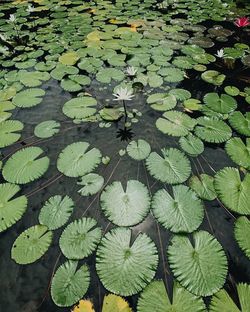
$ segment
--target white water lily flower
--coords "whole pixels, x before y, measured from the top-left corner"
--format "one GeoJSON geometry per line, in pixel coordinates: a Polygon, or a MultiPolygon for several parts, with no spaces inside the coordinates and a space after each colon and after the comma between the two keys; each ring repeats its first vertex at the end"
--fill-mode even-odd
{"type": "Polygon", "coordinates": [[[214,55],[217,56],[219,58],[223,58],[225,56],[224,51],[224,49],[219,49],[221,50],[217,50],[217,54],[214,55]]]}
{"type": "Polygon", "coordinates": [[[14,14],[10,14],[9,18],[9,22],[14,23],[16,20],[16,18],[14,14]]]}
{"type": "Polygon", "coordinates": [[[126,71],[127,75],[131,76],[135,76],[137,72],[137,69],[132,66],[130,66],[126,68],[126,71]]]}
{"type": "Polygon", "coordinates": [[[32,5],[28,5],[28,8],[25,10],[29,13],[31,13],[35,11],[35,9],[32,5]]]}
{"type": "Polygon", "coordinates": [[[112,95],[117,98],[114,100],[128,100],[126,101],[132,100],[133,96],[134,98],[133,92],[134,91],[130,90],[126,87],[125,88],[121,87],[117,89],[116,93],[115,93],[112,95]]]}

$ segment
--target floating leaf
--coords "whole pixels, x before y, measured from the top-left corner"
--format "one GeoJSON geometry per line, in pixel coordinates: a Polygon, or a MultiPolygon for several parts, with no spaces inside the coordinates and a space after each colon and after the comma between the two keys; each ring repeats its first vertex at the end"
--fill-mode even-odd
{"type": "Polygon", "coordinates": [[[224,121],[216,119],[216,118],[203,117],[199,117],[197,120],[198,124],[195,128],[195,134],[201,139],[206,142],[215,143],[221,143],[226,141],[230,138],[232,134],[232,130],[231,129],[224,121]]]}
{"type": "Polygon", "coordinates": [[[93,173],[90,173],[82,177],[81,178],[79,182],[77,182],[78,185],[82,185],[83,187],[77,191],[83,196],[86,196],[93,195],[99,192],[103,186],[104,182],[104,178],[101,176],[97,174],[93,173]]]}
{"type": "Polygon", "coordinates": [[[225,253],[220,244],[212,235],[205,231],[198,231],[193,234],[193,241],[192,245],[191,242],[187,236],[179,235],[175,235],[171,241],[168,250],[168,258],[171,270],[176,278],[181,284],[181,285],[194,294],[201,296],[209,296],[217,292],[221,288],[223,287],[227,273],[227,259],[225,253]]]}
{"type": "Polygon", "coordinates": [[[35,225],[22,232],[15,241],[12,247],[11,252],[11,257],[16,263],[21,264],[29,264],[34,262],[42,257],[48,249],[52,241],[52,232],[47,230],[49,229],[43,225],[35,225]]]}
{"type": "Polygon", "coordinates": [[[151,94],[147,99],[147,103],[150,104],[151,108],[152,108],[158,111],[166,111],[172,109],[176,106],[177,102],[175,97],[176,96],[165,93],[153,93],[155,94],[151,94]]]}
{"type": "Polygon", "coordinates": [[[81,299],[84,296],[88,289],[90,281],[90,274],[87,266],[83,265],[77,270],[78,261],[67,261],[59,267],[53,277],[51,285],[51,295],[53,300],[56,305],[62,307],[66,307],[71,306],[81,299]]]}
{"type": "Polygon", "coordinates": [[[226,94],[221,94],[221,96],[220,96],[216,93],[207,93],[204,97],[204,101],[208,107],[214,111],[222,114],[226,114],[231,112],[233,111],[237,108],[237,104],[236,100],[232,97],[226,94]]]}
{"type": "Polygon", "coordinates": [[[240,93],[240,91],[237,87],[233,86],[226,86],[224,89],[227,94],[231,96],[238,96],[240,93]]]}
{"type": "Polygon", "coordinates": [[[79,118],[77,119],[85,118],[91,116],[95,114],[96,110],[97,101],[93,97],[85,96],[81,96],[83,97],[74,98],[66,102],[63,107],[63,113],[67,116],[71,118],[79,118]]]}
{"type": "Polygon", "coordinates": [[[89,143],[85,142],[76,142],[67,146],[59,155],[57,162],[57,167],[60,172],[67,176],[72,177],[79,177],[84,175],[94,170],[98,166],[101,161],[101,154],[99,150],[95,148],[93,148],[88,151],[89,147],[89,143]]]}
{"type": "Polygon", "coordinates": [[[199,227],[202,222],[204,215],[204,209],[201,200],[197,198],[194,192],[185,185],[178,185],[173,187],[173,197],[164,189],[157,191],[153,197],[152,208],[153,213],[157,220],[167,229],[175,233],[183,232],[186,233],[191,233],[199,227]]]}
{"type": "Polygon", "coordinates": [[[208,70],[201,74],[201,78],[205,81],[211,84],[218,86],[222,85],[224,81],[226,78],[226,76],[217,71],[213,70],[208,70]]]}
{"type": "Polygon", "coordinates": [[[139,223],[146,217],[149,212],[150,206],[150,198],[148,190],[145,185],[140,182],[136,180],[129,180],[125,189],[125,191],[120,181],[115,181],[110,185],[105,188],[100,197],[101,207],[105,215],[110,221],[119,226],[130,226],[135,225],[139,223]]]}
{"type": "Polygon", "coordinates": [[[98,81],[104,83],[109,83],[112,81],[110,80],[121,81],[125,78],[125,74],[120,70],[115,68],[102,68],[96,75],[97,82],[98,81]]]}
{"type": "Polygon", "coordinates": [[[172,67],[167,67],[159,70],[158,73],[159,75],[163,76],[165,81],[173,83],[175,82],[179,82],[183,80],[184,80],[184,71],[183,71],[180,69],[172,67]]]}
{"type": "Polygon", "coordinates": [[[153,151],[149,156],[146,161],[147,168],[151,175],[162,182],[172,184],[177,184],[182,183],[186,181],[190,175],[191,171],[191,166],[189,161],[185,154],[179,150],[175,148],[171,148],[167,149],[165,148],[161,150],[162,156],[153,151]]]}
{"type": "Polygon", "coordinates": [[[88,300],[80,300],[78,304],[73,308],[72,312],[95,312],[95,310],[94,310],[92,302],[88,300]]]}
{"type": "Polygon", "coordinates": [[[65,53],[61,56],[59,58],[59,62],[63,64],[64,65],[71,65],[71,66],[75,64],[79,59],[79,57],[77,53],[75,52],[69,52],[65,53]]]}
{"type": "Polygon", "coordinates": [[[20,187],[16,185],[8,183],[2,183],[4,184],[0,184],[0,232],[5,231],[6,229],[10,227],[18,221],[19,221],[25,212],[27,207],[27,199],[25,195],[13,198],[20,190],[20,187]]]}
{"type": "Polygon", "coordinates": [[[171,135],[174,136],[185,136],[193,129],[196,124],[196,120],[191,118],[187,114],[177,111],[168,111],[170,112],[165,112],[162,116],[165,118],[158,118],[156,122],[156,126],[159,130],[165,134],[171,135]]]}
{"type": "Polygon", "coordinates": [[[106,234],[103,238],[97,250],[96,267],[99,277],[105,288],[114,293],[125,296],[130,296],[139,292],[153,279],[158,265],[158,254],[157,249],[154,243],[146,234],[140,233],[131,245],[131,235],[132,233],[130,229],[122,228],[115,228],[106,234]]]}
{"type": "Polygon", "coordinates": [[[235,137],[227,141],[225,148],[227,153],[230,157],[236,164],[245,168],[250,169],[250,138],[245,139],[247,140],[245,145],[241,138],[235,137]]]}
{"type": "Polygon", "coordinates": [[[119,108],[107,108],[105,107],[99,111],[99,113],[102,119],[106,121],[116,121],[120,119],[123,115],[123,111],[122,113],[119,108]]]}
{"type": "Polygon", "coordinates": [[[126,300],[125,300],[121,297],[113,294],[109,294],[104,297],[103,307],[102,308],[102,312],[132,312],[132,310],[126,300]]]}
{"type": "Polygon", "coordinates": [[[128,154],[132,159],[137,160],[142,160],[146,159],[149,155],[151,151],[151,148],[148,142],[144,140],[140,139],[137,141],[132,141],[128,144],[127,149],[128,154]]]}
{"type": "Polygon", "coordinates": [[[5,180],[12,183],[25,184],[35,180],[39,178],[44,175],[47,170],[49,166],[49,157],[45,156],[38,158],[44,153],[42,149],[38,147],[28,147],[22,149],[18,151],[10,157],[4,165],[2,173],[5,180]]]}
{"type": "Polygon", "coordinates": [[[23,123],[17,120],[8,120],[0,122],[0,148],[2,148],[10,145],[16,142],[22,136],[18,133],[15,133],[22,130],[24,126],[23,123]]]}
{"type": "Polygon", "coordinates": [[[101,238],[102,233],[100,228],[96,226],[97,222],[91,218],[83,218],[74,221],[67,226],[64,230],[60,238],[59,243],[61,250],[65,257],[69,259],[75,260],[82,259],[90,255],[95,249],[101,238]]]}
{"type": "Polygon", "coordinates": [[[217,196],[217,195],[214,188],[214,179],[213,177],[206,174],[201,174],[198,176],[192,176],[189,181],[189,184],[190,188],[194,190],[201,199],[208,200],[214,200],[217,196]]]}
{"type": "Polygon", "coordinates": [[[244,115],[239,111],[234,111],[229,117],[229,122],[232,127],[239,133],[246,136],[250,136],[250,125],[249,127],[250,121],[250,112],[245,113],[244,115]]]}
{"type": "Polygon", "coordinates": [[[63,197],[60,195],[56,195],[49,198],[41,209],[39,216],[39,220],[40,224],[46,225],[50,230],[54,230],[59,228],[61,227],[67,222],[71,215],[73,211],[74,207],[74,203],[72,199],[66,195],[67,196],[63,197]]]}
{"type": "Polygon", "coordinates": [[[235,238],[241,249],[250,260],[250,243],[249,239],[250,231],[250,222],[247,217],[243,216],[242,216],[238,218],[235,223],[234,232],[235,238]]]}
{"type": "Polygon", "coordinates": [[[179,88],[175,88],[177,89],[173,89],[169,91],[169,95],[170,94],[175,96],[177,100],[183,101],[188,99],[191,98],[191,94],[188,90],[179,88]]]}
{"type": "Polygon", "coordinates": [[[51,137],[56,134],[60,131],[60,123],[54,120],[48,120],[38,124],[35,128],[34,131],[35,136],[39,137],[40,138],[47,138],[51,137]]]}
{"type": "Polygon", "coordinates": [[[138,301],[137,310],[139,312],[165,312],[169,311],[182,312],[191,312],[189,311],[198,312],[203,312],[207,311],[203,302],[202,299],[192,294],[175,282],[173,286],[173,298],[171,302],[166,290],[165,286],[162,280],[151,282],[144,290],[141,294],[138,301]]]}
{"type": "Polygon", "coordinates": [[[35,88],[30,88],[32,89],[27,89],[16,94],[13,99],[13,104],[18,107],[25,108],[27,108],[35,106],[41,103],[43,99],[41,98],[45,95],[45,91],[43,89],[35,88]]]}
{"type": "Polygon", "coordinates": [[[250,214],[250,174],[247,172],[242,182],[238,169],[229,167],[226,167],[221,170],[215,175],[215,181],[214,186],[219,198],[226,207],[233,211],[243,215],[247,215],[250,214]]]}
{"type": "Polygon", "coordinates": [[[179,139],[179,143],[184,152],[185,152],[189,155],[195,157],[203,153],[204,149],[204,145],[202,141],[198,138],[190,133],[188,135],[179,139]]]}
{"type": "Polygon", "coordinates": [[[240,306],[240,310],[238,307],[235,302],[231,299],[230,295],[223,289],[221,290],[212,297],[211,303],[209,307],[209,311],[212,312],[219,312],[223,311],[234,312],[246,312],[250,310],[250,300],[249,302],[250,295],[250,285],[248,284],[240,283],[237,285],[237,289],[240,306]]]}

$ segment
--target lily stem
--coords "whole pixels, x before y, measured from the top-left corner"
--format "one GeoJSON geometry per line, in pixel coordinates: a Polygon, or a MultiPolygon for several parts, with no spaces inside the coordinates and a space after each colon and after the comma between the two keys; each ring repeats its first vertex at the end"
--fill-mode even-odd
{"type": "Polygon", "coordinates": [[[124,110],[125,116],[125,124],[126,124],[128,116],[127,111],[126,105],[124,100],[122,100],[124,110]]]}

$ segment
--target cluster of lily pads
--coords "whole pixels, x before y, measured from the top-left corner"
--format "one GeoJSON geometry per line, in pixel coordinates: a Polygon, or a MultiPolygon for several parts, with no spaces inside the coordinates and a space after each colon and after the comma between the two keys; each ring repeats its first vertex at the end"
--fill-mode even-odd
{"type": "MultiPolygon", "coordinates": [[[[86,217],[84,212],[80,218],[71,220],[77,203],[68,195],[56,194],[46,199],[40,210],[37,223],[22,232],[12,244],[11,259],[21,265],[31,264],[45,255],[59,230],[59,245],[64,261],[57,269],[52,279],[50,291],[52,299],[58,307],[73,307],[73,312],[94,311],[92,302],[84,298],[91,284],[91,273],[85,259],[94,255],[95,267],[99,279],[109,294],[103,298],[102,312],[133,311],[123,298],[139,294],[136,306],[137,312],[166,311],[190,312],[209,311],[217,312],[229,310],[246,312],[250,310],[250,285],[242,282],[237,285],[238,303],[234,301],[223,287],[228,276],[228,259],[223,247],[214,234],[200,228],[206,216],[206,202],[217,200],[222,208],[235,218],[234,237],[242,251],[249,260],[250,208],[250,114],[248,110],[250,102],[249,72],[250,62],[250,48],[243,38],[249,38],[248,24],[242,29],[243,37],[233,21],[238,13],[234,2],[208,1],[161,1],[148,0],[142,2],[121,0],[114,3],[106,0],[85,2],[76,0],[54,1],[38,0],[31,3],[23,0],[18,0],[0,6],[0,57],[1,61],[0,84],[0,145],[3,155],[0,167],[3,181],[0,185],[0,232],[5,232],[24,217],[29,205],[29,196],[22,193],[22,186],[43,178],[51,163],[45,149],[35,145],[61,135],[61,123],[56,120],[45,120],[34,126],[34,134],[39,140],[29,146],[17,148],[23,141],[22,132],[26,125],[18,117],[18,113],[41,107],[46,96],[45,86],[48,81],[54,81],[62,91],[70,95],[70,99],[60,106],[66,121],[77,125],[97,123],[99,127],[115,129],[121,125],[126,129],[137,123],[145,129],[144,116],[136,104],[138,99],[143,97],[146,110],[154,113],[155,133],[165,137],[167,142],[158,148],[143,135],[124,145],[124,150],[117,151],[118,157],[129,157],[129,161],[140,163],[155,182],[158,190],[152,195],[150,182],[128,177],[126,183],[116,180],[111,182],[99,172],[100,166],[109,166],[112,156],[80,138],[57,153],[56,167],[61,176],[71,178],[72,184],[79,186],[78,193],[80,198],[99,199],[100,211],[113,228],[107,232],[94,217],[86,217]],[[204,172],[194,175],[192,164],[205,151],[208,144],[222,147],[234,165],[222,168],[213,175],[204,172]],[[172,233],[167,247],[159,246],[146,232],[133,236],[133,227],[141,223],[150,215],[162,233],[172,233]],[[171,291],[163,273],[160,280],[154,279],[160,262],[168,263],[174,279],[171,291]],[[208,90],[197,96],[191,88],[183,88],[195,79],[208,90]],[[211,19],[219,24],[207,27],[198,23],[211,19]],[[202,297],[212,296],[210,304],[206,305],[202,297]],[[168,138],[173,138],[175,146],[167,146],[168,138]]],[[[239,13],[250,12],[247,7],[239,13]]]]}

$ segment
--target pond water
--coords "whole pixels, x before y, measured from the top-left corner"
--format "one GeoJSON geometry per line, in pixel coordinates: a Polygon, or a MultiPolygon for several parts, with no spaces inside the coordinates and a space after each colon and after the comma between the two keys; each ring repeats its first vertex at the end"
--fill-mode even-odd
{"type": "MultiPolygon", "coordinates": [[[[148,312],[143,304],[150,306],[145,295],[147,290],[154,303],[161,301],[148,285],[155,280],[162,280],[171,302],[176,280],[183,293],[179,294],[180,305],[176,304],[176,311],[204,311],[209,308],[213,295],[224,288],[237,306],[244,312],[248,311],[249,303],[243,307],[241,294],[236,285],[250,282],[250,250],[248,237],[250,233],[250,183],[248,171],[250,167],[249,141],[250,129],[249,109],[250,101],[250,26],[234,25],[235,18],[250,14],[250,5],[242,1],[238,7],[234,1],[153,1],[79,1],[75,0],[57,1],[38,0],[33,2],[19,0],[2,2],[0,6],[0,55],[1,61],[0,84],[0,140],[2,164],[0,191],[0,311],[40,312],[71,311],[80,299],[91,300],[94,311],[101,311],[105,294],[114,293],[123,297],[133,311],[148,312]],[[73,237],[68,237],[66,249],[75,244],[75,251],[90,249],[87,256],[78,257],[77,270],[83,265],[87,265],[91,277],[77,280],[68,272],[59,282],[53,277],[58,268],[65,263],[76,263],[76,257],[62,253],[59,243],[62,232],[70,223],[83,217],[95,219],[102,235],[91,244],[89,233],[96,225],[86,229],[79,227],[73,237]],[[48,208],[55,213],[42,218],[41,211],[47,201],[56,195],[68,196],[74,201],[72,213],[56,211],[56,204],[48,208]],[[93,180],[87,184],[97,189],[93,195],[83,196],[79,193],[81,177],[94,172],[105,179],[99,188],[93,180]],[[102,156],[86,158],[82,146],[63,157],[62,151],[69,145],[76,142],[89,142],[88,150],[97,148],[102,156]],[[113,182],[120,181],[124,191],[129,180],[139,181],[143,186],[136,184],[126,194],[115,187],[113,182]],[[132,100],[115,101],[114,93],[119,94],[119,87],[133,94],[132,100]],[[14,241],[27,229],[36,225],[46,230],[41,235],[31,231],[20,241],[14,241]],[[12,208],[8,202],[23,195],[27,198],[27,208],[17,201],[12,208]],[[35,159],[44,156],[49,158],[49,166],[35,166],[35,159]],[[38,124],[51,119],[59,123],[59,131],[49,124],[39,129],[38,124]],[[194,176],[201,178],[205,173],[211,177],[202,184],[194,184],[194,176]],[[129,150],[128,146],[143,139],[149,144],[129,150]],[[42,156],[32,156],[32,147],[42,148],[42,156]],[[20,185],[20,191],[9,192],[4,186],[20,185]],[[104,238],[111,232],[116,241],[108,245],[104,238]],[[15,163],[15,155],[24,150],[29,151],[15,163]],[[137,71],[132,75],[125,73],[128,65],[137,71]],[[24,126],[8,124],[9,120],[20,121],[24,126]],[[124,236],[118,237],[119,225],[123,225],[124,236]],[[164,160],[160,151],[164,148],[173,155],[166,154],[164,160]],[[152,243],[157,247],[153,252],[156,261],[151,260],[152,243]],[[150,242],[138,243],[141,237],[150,238],[150,242]],[[57,229],[49,228],[52,223],[61,222],[57,229]],[[128,250],[124,238],[130,231],[128,250]],[[81,102],[74,104],[69,100],[81,97],[81,102]],[[54,236],[44,243],[46,233],[54,236]],[[155,197],[161,188],[165,195],[155,197]],[[139,161],[132,158],[144,154],[139,161]],[[86,247],[80,244],[87,238],[86,247]],[[131,249],[137,242],[138,250],[131,249]],[[222,48],[225,55],[218,55],[222,48]],[[137,263],[137,270],[130,269],[137,263]],[[35,97],[40,97],[41,101],[37,103],[35,97]],[[90,285],[84,290],[83,283],[90,285]],[[56,285],[51,291],[51,283],[56,285]],[[11,133],[21,134],[13,137],[11,133]]],[[[250,286],[246,286],[244,301],[250,303],[250,286]]],[[[167,305],[164,301],[155,311],[162,312],[167,305]]],[[[105,311],[124,311],[111,306],[105,311]]],[[[228,300],[219,306],[226,311],[228,300]]],[[[214,304],[214,311],[222,311],[214,304]]]]}

